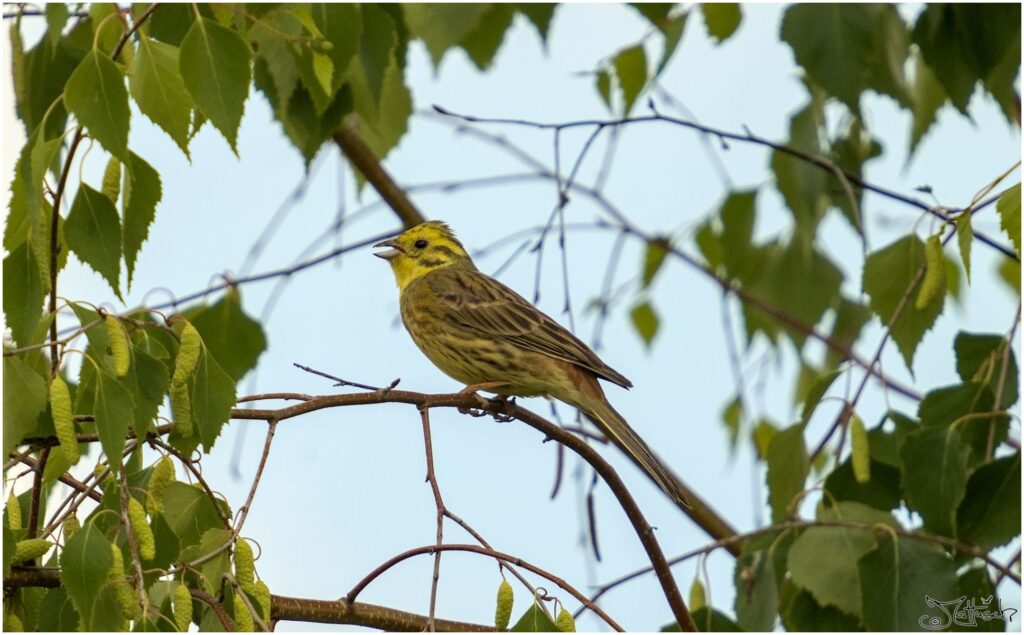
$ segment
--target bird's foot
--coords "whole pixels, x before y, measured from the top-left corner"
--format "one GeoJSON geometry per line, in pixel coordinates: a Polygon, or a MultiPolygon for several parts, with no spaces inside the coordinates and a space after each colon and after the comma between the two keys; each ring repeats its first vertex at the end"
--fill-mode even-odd
{"type": "MultiPolygon", "coordinates": [[[[505,402],[508,398],[504,396],[497,396],[493,399],[489,399],[478,394],[478,391],[483,390],[491,391],[497,388],[506,387],[510,384],[503,381],[491,381],[472,384],[468,385],[457,393],[460,396],[465,396],[472,395],[480,405],[481,408],[486,410],[492,406],[494,401],[505,402]]],[[[460,407],[459,411],[464,414],[472,414],[475,416],[482,416],[484,413],[468,407],[460,407]]]]}

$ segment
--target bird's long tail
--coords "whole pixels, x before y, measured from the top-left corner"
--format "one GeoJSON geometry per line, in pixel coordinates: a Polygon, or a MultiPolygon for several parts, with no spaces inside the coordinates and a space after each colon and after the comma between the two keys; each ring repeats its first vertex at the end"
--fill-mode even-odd
{"type": "Polygon", "coordinates": [[[671,500],[681,507],[689,509],[691,507],[686,495],[687,489],[673,473],[654,454],[648,446],[601,394],[601,399],[588,399],[581,409],[601,430],[613,442],[634,461],[671,500]]]}

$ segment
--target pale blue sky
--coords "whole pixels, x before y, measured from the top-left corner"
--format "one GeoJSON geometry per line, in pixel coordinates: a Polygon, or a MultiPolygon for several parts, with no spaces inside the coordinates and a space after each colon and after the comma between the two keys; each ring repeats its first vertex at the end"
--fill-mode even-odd
{"type": "MultiPolygon", "coordinates": [[[[264,547],[256,568],[275,594],[336,599],[372,568],[400,551],[434,542],[434,506],[425,473],[419,414],[410,406],[386,405],[319,412],[280,424],[261,487],[243,532],[264,547]]],[[[606,326],[601,355],[637,385],[631,392],[609,388],[609,399],[687,482],[741,530],[763,519],[763,471],[754,468],[748,443],[730,460],[719,412],[735,390],[722,329],[720,290],[702,276],[671,259],[657,281],[653,300],[664,321],[652,351],[646,351],[627,319],[631,298],[620,304],[606,326]]],[[[237,158],[209,125],[193,141],[191,166],[164,133],[134,112],[130,145],[163,176],[164,197],[139,262],[128,306],[166,301],[158,286],[182,295],[204,288],[223,272],[238,272],[252,243],[304,174],[301,159],[280,132],[261,94],[247,102],[237,158]]],[[[445,503],[500,549],[561,575],[583,591],[645,563],[639,543],[606,487],[596,495],[603,561],[595,564],[579,545],[582,523],[573,460],[558,499],[550,501],[555,449],[530,428],[439,410],[432,413],[435,459],[445,503]]],[[[257,376],[241,382],[239,392],[332,392],[330,384],[291,367],[295,361],[359,382],[382,385],[399,376],[406,390],[449,392],[459,387],[424,359],[397,322],[398,294],[385,263],[363,249],[293,277],[266,324],[270,348],[261,358],[257,376]]],[[[488,73],[479,73],[460,49],[449,53],[436,74],[421,43],[411,44],[406,78],[418,109],[435,104],[466,114],[557,121],[607,116],[589,78],[575,74],[643,36],[649,26],[634,10],[614,5],[571,5],[557,9],[545,55],[534,27],[517,17],[488,73]]],[[[726,45],[715,47],[695,16],[661,83],[706,124],[785,140],[789,116],[807,100],[790,49],[777,41],[781,10],[775,5],[747,5],[739,32],[726,45]]],[[[1020,158],[1019,138],[989,98],[974,96],[971,122],[947,107],[909,165],[905,165],[910,116],[887,98],[870,95],[863,102],[866,118],[886,153],[867,167],[866,179],[906,193],[925,183],[945,205],[958,206],[1020,158]]],[[[659,124],[626,128],[605,192],[637,225],[653,232],[695,227],[728,193],[694,132],[659,124]]],[[[974,283],[961,306],[950,307],[920,345],[913,379],[892,346],[883,359],[885,372],[925,390],[957,381],[950,349],[957,330],[1002,333],[1009,328],[1017,301],[993,276],[998,258],[979,244],[974,250],[974,283]]],[[[450,222],[470,249],[482,247],[503,234],[543,224],[556,200],[554,184],[541,181],[413,196],[426,215],[450,222]]],[[[418,116],[385,165],[405,185],[523,172],[524,168],[492,146],[457,135],[433,117],[418,116]]],[[[369,190],[357,201],[351,176],[333,147],[326,147],[315,177],[252,271],[283,267],[332,223],[342,202],[350,212],[376,199],[369,190]]],[[[449,554],[442,561],[438,616],[490,623],[499,576],[493,562],[475,555],[449,554]]],[[[263,423],[233,422],[203,464],[206,477],[238,508],[244,499],[262,447],[263,423]],[[241,443],[240,479],[229,468],[235,443],[241,443]]],[[[624,473],[669,557],[711,542],[615,450],[605,447],[602,452],[624,473]]],[[[757,235],[763,239],[789,227],[790,219],[771,183],[766,150],[733,142],[720,156],[736,189],[759,187],[757,235]]],[[[594,319],[580,310],[599,292],[613,234],[589,231],[568,235],[569,267],[577,331],[589,338],[594,319]]],[[[432,559],[425,556],[402,564],[366,589],[359,599],[419,613],[427,611],[432,559]]],[[[601,605],[622,624],[634,630],[657,630],[672,618],[653,576],[608,593],[601,605]]],[[[933,225],[911,209],[869,194],[863,199],[874,250],[916,226],[922,236],[933,225]]],[[[794,417],[790,392],[796,357],[790,349],[765,367],[763,396],[753,399],[756,411],[786,425],[794,417]]],[[[818,244],[845,269],[847,294],[859,294],[860,243],[835,213],[823,226],[818,244]]],[[[61,279],[62,296],[113,303],[106,283],[73,260],[61,279]]],[[[559,253],[547,249],[539,307],[566,324],[559,253]]],[[[712,604],[732,614],[733,558],[718,552],[708,560],[712,604]]],[[[528,129],[487,127],[553,165],[551,134],[528,129]]],[[[393,215],[382,208],[344,228],[341,245],[399,227],[393,215]]],[[[501,279],[528,297],[533,293],[535,260],[527,254],[502,273],[501,279]]],[[[863,419],[872,425],[887,406],[883,392],[871,387],[858,406],[863,419]]],[[[246,309],[258,317],[275,282],[242,288],[246,309]]],[[[629,242],[616,280],[620,283],[640,273],[642,249],[629,242]]],[[[566,209],[567,222],[591,222],[599,210],[579,196],[566,209]]],[[[97,146],[85,162],[85,180],[98,183],[106,158],[97,146]]],[[[836,411],[822,407],[809,430],[808,445],[815,445],[836,411]]],[[[570,165],[586,135],[578,132],[562,138],[563,165],[570,165]]],[[[518,243],[512,243],[477,262],[484,271],[495,271],[518,243]]],[[[857,347],[867,355],[876,347],[882,329],[873,320],[857,347]]],[[[992,209],[976,218],[975,229],[1002,238],[992,209]]],[[[673,569],[685,594],[696,571],[693,561],[673,569]]],[[[755,344],[745,364],[753,386],[763,345],[755,344]]],[[[580,177],[590,182],[602,155],[594,153],[580,177]]],[[[448,542],[471,542],[457,527],[448,526],[448,542]]],[[[890,405],[913,412],[915,405],[892,395],[890,405]]],[[[516,584],[518,615],[530,599],[516,584]]],[[[546,415],[548,404],[533,399],[522,403],[546,415]]],[[[660,39],[652,37],[647,55],[660,55],[660,39]]],[[[19,147],[6,125],[5,150],[19,147]]],[[[586,617],[580,628],[599,628],[599,622],[586,617]]],[[[817,360],[821,350],[811,344],[807,355],[817,360]]],[[[315,626],[280,624],[281,631],[315,626]]],[[[548,590],[577,605],[549,583],[548,590]]]]}

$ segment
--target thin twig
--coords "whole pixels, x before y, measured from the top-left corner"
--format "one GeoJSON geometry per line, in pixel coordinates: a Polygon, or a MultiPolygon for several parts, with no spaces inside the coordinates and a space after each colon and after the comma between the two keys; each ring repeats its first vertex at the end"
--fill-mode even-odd
{"type": "MultiPolygon", "coordinates": [[[[46,465],[50,452],[50,447],[43,447],[40,452],[38,461],[34,468],[34,475],[30,505],[30,509],[27,528],[26,538],[30,539],[35,537],[38,529],[39,517],[41,512],[40,505],[40,501],[43,484],[43,478],[46,465]]],[[[8,399],[13,398],[9,394],[8,399]]]]}
{"type": "MultiPolygon", "coordinates": [[[[436,509],[436,544],[440,547],[443,543],[443,529],[445,513],[445,508],[434,468],[432,442],[430,430],[429,408],[422,408],[420,411],[426,459],[426,479],[430,485],[436,509]]],[[[441,555],[441,550],[434,553],[434,560],[431,585],[427,627],[428,632],[435,631],[434,624],[441,555]]]]}
{"type": "Polygon", "coordinates": [[[119,489],[120,513],[121,521],[129,548],[133,565],[135,570],[133,586],[139,595],[139,605],[145,615],[148,600],[146,593],[139,546],[135,537],[135,532],[131,526],[131,519],[128,511],[130,494],[127,482],[126,471],[123,467],[119,471],[120,484],[119,489]]]}
{"type": "MultiPolygon", "coordinates": [[[[618,126],[656,122],[667,123],[714,135],[719,138],[761,145],[791,156],[833,174],[838,167],[832,161],[767,139],[748,132],[741,134],[717,129],[694,122],[660,114],[607,120],[581,120],[558,123],[547,123],[511,118],[489,118],[458,114],[434,104],[433,109],[444,115],[456,118],[469,123],[512,125],[559,131],[579,127],[596,127],[618,126]]],[[[923,211],[945,222],[953,222],[948,212],[957,210],[946,210],[886,188],[872,184],[849,172],[842,171],[847,180],[856,186],[923,211]]],[[[1020,262],[1020,257],[1013,248],[998,243],[984,234],[975,231],[975,238],[1010,258],[1020,262]]]]}

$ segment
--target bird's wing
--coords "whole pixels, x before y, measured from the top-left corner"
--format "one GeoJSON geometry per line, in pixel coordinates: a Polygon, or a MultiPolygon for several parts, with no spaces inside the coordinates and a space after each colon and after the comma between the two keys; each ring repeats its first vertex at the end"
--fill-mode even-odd
{"type": "Polygon", "coordinates": [[[478,271],[465,269],[445,269],[432,272],[422,278],[430,287],[445,318],[488,336],[502,338],[525,348],[576,364],[624,388],[633,386],[628,379],[603,362],[588,346],[513,290],[494,279],[478,271]]]}

